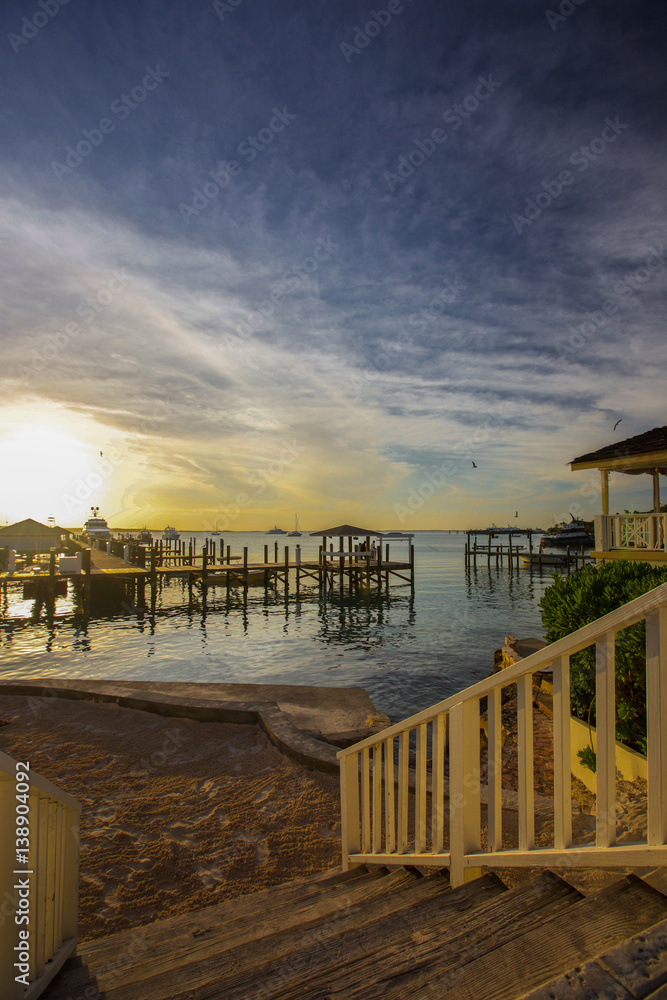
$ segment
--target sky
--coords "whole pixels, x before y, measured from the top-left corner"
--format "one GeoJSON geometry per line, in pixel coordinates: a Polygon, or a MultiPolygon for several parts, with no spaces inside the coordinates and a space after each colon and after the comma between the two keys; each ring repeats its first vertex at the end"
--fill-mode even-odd
{"type": "MultiPolygon", "coordinates": [[[[93,505],[116,527],[265,530],[276,524],[315,530],[343,521],[377,529],[481,528],[490,524],[546,527],[571,513],[589,518],[600,511],[598,473],[571,472],[567,463],[582,454],[665,423],[665,107],[667,11],[654,0],[561,0],[550,7],[528,0],[283,1],[7,0],[0,4],[0,80],[3,114],[0,169],[0,522],[54,516],[62,526],[80,527],[93,505]]],[[[651,508],[651,479],[616,475],[611,484],[611,510],[651,508]]]]}

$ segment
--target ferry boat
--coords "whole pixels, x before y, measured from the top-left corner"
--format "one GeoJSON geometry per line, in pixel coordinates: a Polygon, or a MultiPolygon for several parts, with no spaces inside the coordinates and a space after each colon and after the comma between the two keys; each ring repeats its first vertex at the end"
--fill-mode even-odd
{"type": "Polygon", "coordinates": [[[275,535],[284,535],[288,533],[285,530],[274,526],[274,528],[265,533],[271,535],[277,534],[275,535]]]}
{"type": "Polygon", "coordinates": [[[91,514],[84,524],[82,534],[83,538],[91,542],[95,540],[109,540],[113,537],[105,519],[99,516],[99,507],[91,507],[91,514]]]}
{"type": "Polygon", "coordinates": [[[162,538],[166,541],[174,541],[180,539],[180,534],[174,527],[170,526],[166,526],[163,532],[162,538]]]}
{"type": "Polygon", "coordinates": [[[586,528],[584,522],[576,519],[571,515],[571,522],[568,524],[562,523],[559,530],[554,533],[547,533],[542,536],[540,543],[541,547],[548,546],[594,547],[595,541],[586,528]]]}

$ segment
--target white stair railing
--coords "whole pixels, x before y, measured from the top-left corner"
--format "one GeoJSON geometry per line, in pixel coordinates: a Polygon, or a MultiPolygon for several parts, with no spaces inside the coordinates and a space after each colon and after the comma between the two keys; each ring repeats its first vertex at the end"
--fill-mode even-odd
{"type": "Polygon", "coordinates": [[[340,762],[343,868],[361,864],[410,864],[450,868],[451,885],[461,884],[481,866],[604,866],[666,865],[667,861],[667,583],[467,689],[337,754],[340,762]],[[614,637],[622,628],[646,620],[646,678],[648,773],[646,842],[616,845],[615,678],[614,637]],[[573,845],[572,837],[570,709],[570,656],[594,643],[596,648],[597,786],[595,845],[573,845]],[[533,750],[533,676],[538,670],[553,669],[553,767],[554,771],[553,846],[536,849],[533,750]],[[517,688],[518,794],[513,802],[518,814],[518,848],[503,849],[502,735],[501,730],[501,691],[513,683],[517,688]],[[487,698],[488,773],[482,781],[480,762],[480,701],[487,698]],[[483,830],[488,844],[482,851],[483,830]]]}
{"type": "Polygon", "coordinates": [[[80,805],[77,800],[29,768],[29,761],[17,761],[0,751],[0,1000],[36,1000],[77,946],[79,834],[80,805]]]}

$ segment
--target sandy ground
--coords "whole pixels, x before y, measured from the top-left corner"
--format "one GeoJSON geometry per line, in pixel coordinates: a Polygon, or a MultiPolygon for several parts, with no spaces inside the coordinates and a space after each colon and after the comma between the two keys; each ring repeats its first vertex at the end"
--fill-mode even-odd
{"type": "Polygon", "coordinates": [[[10,723],[0,727],[0,749],[18,759],[29,760],[32,768],[77,798],[82,804],[80,874],[80,940],[90,939],[208,905],[340,865],[340,817],[338,777],[303,769],[276,750],[259,727],[172,719],[130,709],[61,699],[1,696],[0,718],[10,723]]]}

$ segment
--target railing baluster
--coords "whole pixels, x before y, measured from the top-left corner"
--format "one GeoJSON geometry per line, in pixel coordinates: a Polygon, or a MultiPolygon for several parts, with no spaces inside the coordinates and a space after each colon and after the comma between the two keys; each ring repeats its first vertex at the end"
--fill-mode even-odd
{"type": "Polygon", "coordinates": [[[360,827],[359,784],[359,754],[351,754],[341,761],[340,775],[341,785],[341,827],[343,862],[343,870],[347,870],[349,866],[349,855],[359,853],[361,848],[360,827]]]}
{"type": "Polygon", "coordinates": [[[647,841],[650,846],[659,846],[667,844],[667,734],[663,731],[667,720],[667,607],[663,606],[647,616],[646,623],[646,683],[647,729],[648,793],[647,841]]]}
{"type": "Polygon", "coordinates": [[[415,779],[416,783],[415,796],[415,852],[421,854],[425,852],[426,846],[426,808],[427,786],[427,724],[423,723],[416,730],[416,756],[415,779]]]}
{"type": "Polygon", "coordinates": [[[384,779],[385,801],[385,849],[387,853],[394,853],[396,849],[395,795],[394,780],[394,742],[392,737],[384,741],[384,779]]]}
{"type": "Polygon", "coordinates": [[[466,874],[465,854],[479,852],[481,843],[479,761],[480,748],[479,731],[479,698],[474,698],[454,706],[450,710],[450,884],[455,887],[464,883],[466,874]]]}
{"type": "Polygon", "coordinates": [[[397,850],[399,854],[407,852],[408,838],[408,774],[409,752],[409,730],[399,734],[398,779],[398,811],[397,834],[397,850]]]}
{"type": "Polygon", "coordinates": [[[553,663],[553,748],[554,770],[554,848],[560,850],[568,848],[572,845],[571,764],[571,748],[570,725],[571,710],[570,693],[570,656],[561,656],[553,663]]]}
{"type": "Polygon", "coordinates": [[[372,851],[377,854],[381,852],[382,816],[382,742],[373,746],[372,765],[372,851]]]}
{"type": "Polygon", "coordinates": [[[369,747],[364,747],[362,751],[361,760],[361,790],[362,812],[362,853],[369,853],[371,849],[371,818],[370,795],[370,778],[369,747]]]}
{"type": "Polygon", "coordinates": [[[534,848],[534,779],[533,756],[533,704],[532,691],[533,681],[531,673],[517,679],[517,725],[518,747],[518,784],[519,806],[519,850],[528,851],[534,848]]]}
{"type": "Polygon", "coordinates": [[[435,854],[443,853],[444,846],[444,764],[446,729],[446,715],[439,713],[433,723],[432,732],[432,768],[431,772],[432,784],[432,849],[435,854]]]}
{"type": "Polygon", "coordinates": [[[596,731],[597,737],[596,758],[596,847],[610,847],[615,843],[616,835],[615,790],[615,642],[613,633],[608,633],[596,643],[596,731]]]}
{"type": "Polygon", "coordinates": [[[501,731],[501,688],[497,688],[489,692],[488,699],[487,719],[488,731],[487,747],[488,847],[490,851],[498,851],[502,849],[502,754],[501,731]]]}

